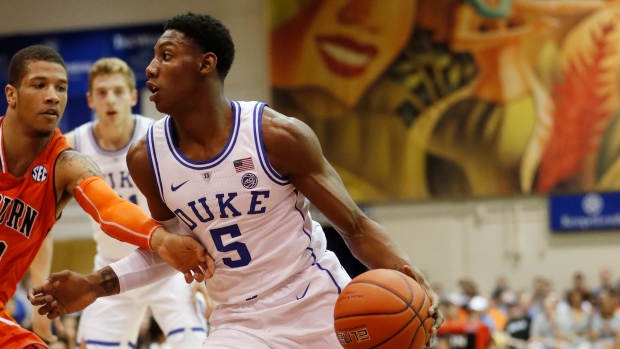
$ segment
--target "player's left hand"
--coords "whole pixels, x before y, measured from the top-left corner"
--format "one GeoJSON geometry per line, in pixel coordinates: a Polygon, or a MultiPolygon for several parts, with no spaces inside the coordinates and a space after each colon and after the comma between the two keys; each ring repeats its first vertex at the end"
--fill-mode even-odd
{"type": "Polygon", "coordinates": [[[444,321],[444,317],[439,308],[439,298],[430,285],[421,271],[416,268],[405,265],[402,271],[405,274],[411,277],[419,283],[427,292],[431,299],[431,306],[429,310],[429,314],[433,317],[434,321],[432,332],[429,340],[426,344],[426,347],[430,347],[434,341],[438,330],[441,325],[444,321]]]}

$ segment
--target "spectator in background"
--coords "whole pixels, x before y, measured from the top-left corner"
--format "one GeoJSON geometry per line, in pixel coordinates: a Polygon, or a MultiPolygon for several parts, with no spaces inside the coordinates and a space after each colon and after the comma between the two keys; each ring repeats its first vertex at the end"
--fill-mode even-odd
{"type": "Polygon", "coordinates": [[[573,284],[572,289],[568,291],[566,299],[568,300],[569,298],[568,292],[575,291],[581,293],[583,302],[588,304],[584,304],[584,308],[591,305],[590,300],[591,293],[590,289],[587,284],[585,277],[582,272],[577,271],[573,275],[573,284]]]}
{"type": "Polygon", "coordinates": [[[590,315],[591,305],[586,301],[584,301],[584,291],[576,288],[568,292],[566,301],[567,301],[569,307],[564,315],[567,319],[569,325],[568,340],[572,348],[586,349],[591,347],[587,337],[590,327],[590,315]]]}
{"type": "Polygon", "coordinates": [[[568,344],[567,339],[570,324],[565,314],[558,314],[558,310],[559,296],[553,291],[543,300],[542,311],[533,318],[530,330],[530,341],[532,349],[551,349],[566,348],[568,344]]]}
{"type": "Polygon", "coordinates": [[[446,323],[465,322],[468,317],[467,311],[463,307],[465,304],[466,300],[465,296],[457,292],[452,292],[446,297],[441,301],[442,312],[444,315],[446,323]]]}
{"type": "Polygon", "coordinates": [[[481,322],[485,324],[489,329],[492,335],[497,329],[497,325],[495,321],[487,312],[489,308],[489,302],[484,296],[479,295],[472,297],[468,304],[469,312],[469,320],[472,322],[481,322]]]}
{"type": "Polygon", "coordinates": [[[466,304],[475,296],[479,294],[477,285],[476,284],[472,279],[467,277],[462,277],[458,282],[459,287],[461,291],[461,293],[465,298],[465,304],[466,304]]]}
{"type": "MultiPolygon", "coordinates": [[[[507,312],[506,307],[504,303],[503,297],[508,294],[512,294],[507,288],[496,288],[492,295],[490,299],[488,308],[487,313],[494,321],[496,325],[496,329],[499,331],[503,331],[505,327],[507,320],[507,312]]],[[[513,294],[512,297],[515,298],[513,294]]]]}
{"type": "Polygon", "coordinates": [[[504,276],[499,276],[496,281],[496,284],[493,291],[492,292],[492,298],[495,298],[507,291],[510,291],[510,287],[508,281],[508,279],[504,276]]]}
{"type": "Polygon", "coordinates": [[[533,281],[532,286],[532,291],[531,304],[528,311],[530,318],[534,319],[537,315],[543,311],[543,304],[546,297],[550,294],[553,289],[553,284],[549,279],[542,276],[536,276],[533,281]]]}
{"type": "Polygon", "coordinates": [[[512,299],[506,301],[508,317],[504,332],[506,335],[506,344],[509,349],[520,349],[525,348],[530,337],[531,319],[527,313],[529,303],[520,300],[525,298],[513,296],[512,299]]]}
{"type": "Polygon", "coordinates": [[[600,293],[604,290],[610,290],[617,291],[616,285],[614,285],[612,277],[612,273],[609,267],[603,267],[600,271],[599,276],[600,284],[592,291],[591,296],[594,300],[595,299],[599,298],[600,293]]]}
{"type": "Polygon", "coordinates": [[[590,330],[590,338],[593,343],[593,349],[608,349],[616,347],[620,339],[620,310],[618,310],[618,292],[611,288],[603,288],[599,293],[599,297],[598,302],[599,306],[593,315],[590,330]]]}

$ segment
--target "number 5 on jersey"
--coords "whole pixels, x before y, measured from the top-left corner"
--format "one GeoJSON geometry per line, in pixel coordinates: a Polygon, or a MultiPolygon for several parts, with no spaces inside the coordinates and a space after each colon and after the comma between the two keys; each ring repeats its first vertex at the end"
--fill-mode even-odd
{"type": "Polygon", "coordinates": [[[236,268],[246,266],[251,262],[252,258],[246,244],[237,241],[226,245],[223,244],[223,235],[230,235],[232,238],[241,236],[240,230],[237,224],[233,225],[210,230],[212,238],[216,247],[219,252],[227,252],[236,251],[240,258],[234,260],[231,258],[226,257],[222,259],[223,263],[231,268],[236,268]]]}

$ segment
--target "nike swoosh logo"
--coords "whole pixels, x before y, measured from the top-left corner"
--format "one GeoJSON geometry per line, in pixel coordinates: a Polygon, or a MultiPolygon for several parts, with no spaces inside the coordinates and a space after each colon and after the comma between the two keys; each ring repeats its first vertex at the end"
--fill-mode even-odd
{"type": "Polygon", "coordinates": [[[296,297],[298,301],[299,300],[300,300],[304,298],[309,288],[310,284],[311,283],[309,283],[306,288],[304,292],[301,296],[302,297],[296,297]]]}
{"type": "Polygon", "coordinates": [[[175,192],[176,191],[190,180],[186,180],[186,181],[182,183],[175,187],[171,182],[171,191],[175,192]]]}

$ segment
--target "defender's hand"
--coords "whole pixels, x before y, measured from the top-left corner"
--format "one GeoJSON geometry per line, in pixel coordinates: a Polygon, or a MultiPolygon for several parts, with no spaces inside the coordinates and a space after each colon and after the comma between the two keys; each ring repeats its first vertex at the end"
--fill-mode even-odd
{"type": "Polygon", "coordinates": [[[202,244],[194,238],[190,236],[170,233],[163,228],[158,228],[153,235],[151,245],[154,251],[167,263],[184,274],[186,282],[190,283],[194,280],[201,283],[206,278],[211,278],[215,271],[215,263],[202,244]]]}

